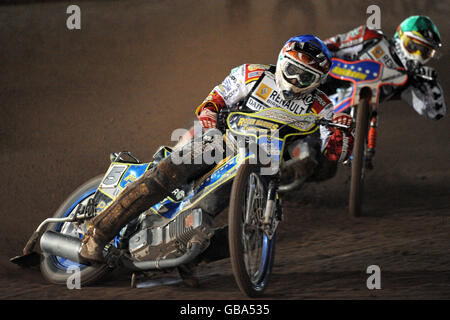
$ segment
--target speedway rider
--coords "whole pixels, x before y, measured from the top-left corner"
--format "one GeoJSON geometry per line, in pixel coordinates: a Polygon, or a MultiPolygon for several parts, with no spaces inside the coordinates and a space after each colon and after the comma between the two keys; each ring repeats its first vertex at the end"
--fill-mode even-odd
{"type": "MultiPolygon", "coordinates": [[[[350,124],[351,118],[345,114],[333,116],[333,106],[327,96],[316,88],[325,80],[331,64],[331,56],[325,44],[319,39],[311,35],[292,37],[284,46],[279,54],[276,66],[253,64],[245,64],[233,69],[223,82],[214,89],[196,111],[197,116],[205,129],[215,128],[219,111],[223,108],[236,107],[238,104],[241,109],[259,110],[270,107],[278,107],[295,114],[314,113],[326,119],[342,124],[350,124]]],[[[103,251],[106,244],[129,222],[153,205],[162,200],[178,187],[210,171],[216,164],[208,164],[196,158],[210,150],[211,144],[203,138],[201,143],[189,143],[181,148],[175,148],[170,156],[163,160],[137,180],[129,185],[120,194],[102,213],[90,220],[87,231],[82,240],[80,257],[93,262],[104,262],[103,251]],[[181,155],[185,157],[187,153],[191,158],[190,164],[175,164],[172,157],[181,155]]],[[[315,160],[319,171],[324,171],[328,168],[332,175],[338,161],[345,161],[351,152],[353,138],[348,131],[321,126],[315,141],[318,152],[315,160]]],[[[299,150],[291,149],[291,156],[295,157],[299,150]]],[[[320,173],[315,180],[320,180],[320,173]]]]}
{"type": "MultiPolygon", "coordinates": [[[[406,84],[397,87],[393,86],[383,86],[380,95],[380,102],[400,98],[412,106],[417,113],[430,119],[438,120],[446,114],[446,106],[442,88],[437,79],[436,71],[432,68],[424,65],[434,57],[437,49],[442,46],[439,32],[436,26],[428,16],[410,16],[399,25],[393,38],[389,39],[380,31],[372,30],[363,25],[358,27],[347,33],[337,35],[324,41],[333,56],[344,60],[355,60],[370,59],[379,61],[389,68],[403,68],[407,70],[410,76],[406,84]]],[[[330,77],[326,85],[321,87],[328,95],[343,84],[330,77]]]]}

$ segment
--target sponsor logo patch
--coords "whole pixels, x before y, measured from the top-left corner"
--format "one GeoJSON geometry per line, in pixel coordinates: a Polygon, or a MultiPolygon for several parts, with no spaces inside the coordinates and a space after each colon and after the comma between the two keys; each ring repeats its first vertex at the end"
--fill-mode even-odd
{"type": "Polygon", "coordinates": [[[280,125],[270,122],[261,119],[249,118],[241,118],[236,126],[244,128],[246,130],[251,130],[250,127],[255,127],[264,128],[272,130],[276,130],[279,126],[280,125]]]}
{"type": "Polygon", "coordinates": [[[247,103],[248,107],[249,107],[253,110],[258,110],[256,111],[262,110],[266,108],[267,107],[260,103],[256,100],[252,98],[250,98],[247,103]]]}
{"type": "Polygon", "coordinates": [[[249,65],[247,68],[247,69],[249,72],[257,70],[259,70],[263,69],[264,71],[265,67],[262,65],[258,64],[251,64],[253,65],[249,65]]]}
{"type": "Polygon", "coordinates": [[[266,85],[262,83],[259,87],[257,91],[255,93],[257,96],[265,100],[267,99],[270,94],[273,90],[269,87],[266,85]]]}
{"type": "Polygon", "coordinates": [[[248,78],[252,78],[259,77],[262,73],[262,71],[256,71],[248,73],[248,78]]]}
{"type": "Polygon", "coordinates": [[[381,47],[381,45],[380,47],[379,45],[375,47],[371,52],[373,56],[377,59],[378,59],[384,55],[384,51],[381,47]]]}
{"type": "Polygon", "coordinates": [[[360,72],[356,71],[352,71],[352,70],[339,67],[336,67],[332,69],[332,72],[338,75],[351,77],[354,78],[361,80],[365,80],[367,78],[367,74],[360,72]]]}

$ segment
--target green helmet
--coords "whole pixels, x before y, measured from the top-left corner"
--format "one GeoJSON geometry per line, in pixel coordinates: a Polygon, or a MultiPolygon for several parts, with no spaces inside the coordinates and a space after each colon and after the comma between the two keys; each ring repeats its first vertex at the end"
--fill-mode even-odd
{"type": "Polygon", "coordinates": [[[404,20],[398,27],[394,36],[394,40],[398,43],[403,55],[408,59],[417,61],[421,63],[425,63],[434,56],[436,49],[442,46],[440,34],[436,26],[428,16],[411,16],[404,20]]]}

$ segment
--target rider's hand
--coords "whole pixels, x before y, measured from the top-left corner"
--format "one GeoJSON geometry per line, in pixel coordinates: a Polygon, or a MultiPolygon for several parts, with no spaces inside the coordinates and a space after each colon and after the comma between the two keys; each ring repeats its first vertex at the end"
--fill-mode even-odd
{"type": "Polygon", "coordinates": [[[207,129],[214,128],[216,127],[217,119],[218,114],[215,112],[209,109],[205,108],[197,116],[203,127],[203,128],[207,129]]]}
{"type": "MultiPolygon", "coordinates": [[[[326,148],[326,156],[329,161],[337,162],[336,161],[342,162],[348,159],[352,153],[353,146],[354,142],[354,138],[351,132],[351,130],[347,130],[338,128],[329,128],[332,133],[329,139],[326,148]]],[[[335,123],[351,126],[352,122],[352,118],[348,115],[343,113],[339,113],[334,116],[333,121],[335,123]]]]}
{"type": "Polygon", "coordinates": [[[419,74],[424,75],[434,80],[435,79],[437,78],[437,73],[435,69],[431,67],[425,66],[423,66],[419,68],[418,72],[419,74]]]}
{"type": "Polygon", "coordinates": [[[425,66],[420,66],[414,70],[414,74],[413,77],[420,80],[420,79],[425,80],[432,81],[436,80],[437,76],[437,73],[435,69],[431,67],[425,66]]]}
{"type": "Polygon", "coordinates": [[[343,124],[341,125],[351,126],[353,121],[351,116],[347,114],[343,113],[339,113],[335,114],[332,121],[334,122],[332,123],[343,124]]]}

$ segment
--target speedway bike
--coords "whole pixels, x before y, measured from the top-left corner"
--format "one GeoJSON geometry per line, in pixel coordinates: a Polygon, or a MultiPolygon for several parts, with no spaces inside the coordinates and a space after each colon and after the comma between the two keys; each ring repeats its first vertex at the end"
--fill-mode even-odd
{"type": "MultiPolygon", "coordinates": [[[[208,248],[217,230],[213,226],[213,218],[229,205],[228,214],[228,238],[230,259],[235,280],[241,291],[251,298],[261,296],[267,287],[275,255],[275,243],[277,227],[283,217],[281,201],[279,194],[292,188],[280,186],[280,169],[283,165],[287,142],[291,138],[303,139],[316,132],[321,125],[346,127],[324,119],[313,113],[296,115],[279,108],[270,108],[259,111],[227,110],[219,114],[219,131],[232,151],[208,173],[174,190],[171,195],[146,210],[136,219],[127,224],[104,249],[105,264],[90,264],[79,256],[81,242],[90,219],[101,213],[126,187],[172,153],[171,148],[162,146],[155,154],[152,162],[142,163],[129,152],[111,153],[111,163],[105,174],[91,179],[75,190],[56,211],[53,217],[43,221],[34,232],[23,251],[23,255],[10,259],[14,263],[23,266],[40,265],[41,274],[52,283],[65,284],[73,269],[79,269],[82,286],[98,281],[119,267],[137,274],[178,269],[182,278],[187,276],[183,271],[208,248]],[[261,155],[270,161],[261,162],[261,155]]],[[[298,161],[304,161],[310,154],[307,147],[303,147],[298,161]]]]}

